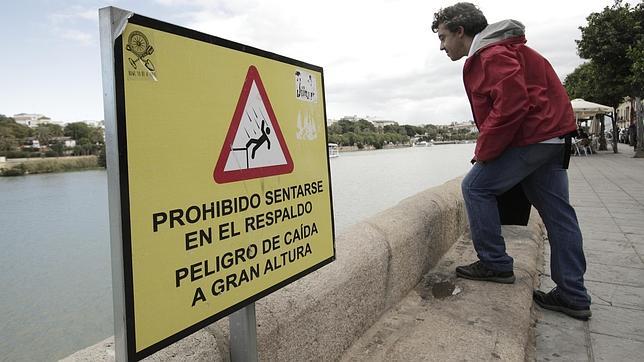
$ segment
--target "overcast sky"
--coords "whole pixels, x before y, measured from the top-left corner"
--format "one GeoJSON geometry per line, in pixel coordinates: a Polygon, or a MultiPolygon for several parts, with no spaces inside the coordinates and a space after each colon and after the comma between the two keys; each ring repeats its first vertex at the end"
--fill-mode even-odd
{"type": "MultiPolygon", "coordinates": [[[[439,49],[439,42],[430,27],[434,11],[456,2],[452,1],[380,0],[265,1],[255,0],[144,0],[138,1],[9,0],[0,2],[0,114],[11,116],[17,113],[41,113],[58,122],[103,119],[101,72],[97,9],[106,6],[115,6],[147,16],[204,32],[324,67],[328,118],[338,118],[345,115],[370,116],[394,120],[404,124],[443,124],[472,118],[463,87],[461,73],[464,60],[453,62],[439,49]]],[[[579,26],[586,25],[585,17],[613,3],[608,0],[592,0],[488,1],[477,2],[490,23],[511,17],[526,24],[527,44],[549,58],[561,80],[583,61],[578,57],[574,40],[580,38],[579,26]]]]}

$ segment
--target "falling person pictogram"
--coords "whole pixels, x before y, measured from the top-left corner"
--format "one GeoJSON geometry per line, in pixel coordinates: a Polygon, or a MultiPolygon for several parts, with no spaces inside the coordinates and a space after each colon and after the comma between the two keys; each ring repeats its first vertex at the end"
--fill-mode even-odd
{"type": "Polygon", "coordinates": [[[252,144],[256,144],[255,145],[252,150],[251,157],[253,159],[255,158],[255,154],[257,150],[261,147],[263,143],[267,142],[267,147],[270,151],[270,140],[267,138],[270,133],[270,129],[267,125],[265,128],[265,121],[266,120],[262,119],[262,123],[260,129],[263,135],[256,139],[251,138],[246,144],[246,149],[248,149],[252,144]]]}

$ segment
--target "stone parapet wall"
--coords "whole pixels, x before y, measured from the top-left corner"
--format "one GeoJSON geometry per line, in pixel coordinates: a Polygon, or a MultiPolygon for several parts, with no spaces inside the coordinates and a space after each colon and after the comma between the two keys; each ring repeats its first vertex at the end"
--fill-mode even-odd
{"type": "MultiPolygon", "coordinates": [[[[359,223],[349,228],[336,237],[336,261],[264,298],[256,303],[258,353],[260,361],[337,360],[380,316],[404,297],[467,230],[467,221],[460,186],[460,179],[455,179],[437,187],[429,189],[404,200],[397,205],[359,223]]],[[[145,359],[152,361],[229,361],[228,332],[228,320],[226,318],[145,359]]],[[[114,358],[113,337],[67,357],[64,361],[110,361],[114,358]]]]}

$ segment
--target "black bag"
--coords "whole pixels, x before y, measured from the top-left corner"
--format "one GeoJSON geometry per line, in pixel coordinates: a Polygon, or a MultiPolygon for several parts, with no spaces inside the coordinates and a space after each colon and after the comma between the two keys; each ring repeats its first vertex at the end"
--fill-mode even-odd
{"type": "Polygon", "coordinates": [[[496,197],[497,201],[499,214],[502,225],[520,225],[527,226],[532,205],[527,198],[522,188],[520,183],[503,194],[496,197]]]}

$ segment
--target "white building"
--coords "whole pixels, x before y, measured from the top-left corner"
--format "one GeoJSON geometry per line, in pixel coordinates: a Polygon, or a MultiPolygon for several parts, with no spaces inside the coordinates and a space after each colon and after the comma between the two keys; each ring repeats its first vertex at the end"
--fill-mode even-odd
{"type": "Polygon", "coordinates": [[[12,117],[16,122],[16,123],[24,125],[33,128],[37,127],[40,124],[51,123],[51,119],[41,114],[33,114],[19,113],[12,117]]]}
{"type": "Polygon", "coordinates": [[[378,117],[371,116],[359,117],[356,115],[352,115],[354,116],[344,116],[339,120],[347,120],[352,122],[356,122],[362,119],[367,121],[371,123],[377,128],[384,128],[384,126],[391,125],[398,125],[398,123],[394,121],[390,120],[383,119],[378,117]]]}
{"type": "Polygon", "coordinates": [[[456,123],[458,122],[453,122],[450,127],[455,130],[466,129],[470,132],[477,133],[478,133],[478,130],[475,123],[472,121],[463,121],[465,122],[456,123]]]}
{"type": "Polygon", "coordinates": [[[386,126],[397,126],[398,124],[397,122],[390,120],[371,120],[370,122],[377,128],[383,128],[386,126]]]}
{"type": "Polygon", "coordinates": [[[359,120],[363,118],[361,117],[357,117],[357,115],[352,115],[354,116],[344,116],[340,118],[340,120],[344,120],[353,122],[357,122],[359,120]]]}

